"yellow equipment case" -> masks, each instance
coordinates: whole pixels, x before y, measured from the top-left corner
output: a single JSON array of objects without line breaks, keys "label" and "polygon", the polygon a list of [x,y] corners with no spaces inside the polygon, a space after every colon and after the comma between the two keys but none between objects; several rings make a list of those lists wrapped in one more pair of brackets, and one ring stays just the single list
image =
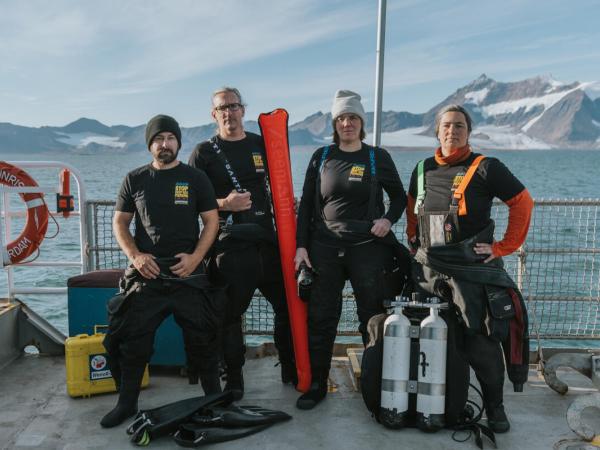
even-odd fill
[{"label": "yellow equipment case", "polygon": [[[104,333],[98,333],[96,329],[94,335],[81,334],[65,339],[65,352],[67,391],[71,397],[88,397],[95,394],[111,392],[116,392],[116,387],[110,371],[107,365],[107,356],[106,351],[102,343],[105,335]],[[142,387],[146,387],[149,383],[148,365],[146,367],[142,381]]]}]

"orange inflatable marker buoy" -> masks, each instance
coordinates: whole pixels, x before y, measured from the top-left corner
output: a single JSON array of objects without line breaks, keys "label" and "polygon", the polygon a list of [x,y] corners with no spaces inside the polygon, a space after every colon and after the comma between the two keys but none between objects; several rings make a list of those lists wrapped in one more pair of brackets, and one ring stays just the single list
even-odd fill
[{"label": "orange inflatable marker buoy", "polygon": [[302,392],[308,391],[311,383],[311,376],[308,346],[307,315],[307,304],[298,297],[293,259],[296,251],[296,217],[294,209],[294,197],[288,139],[288,112],[282,109],[278,109],[268,114],[260,114],[258,121],[265,144],[267,162],[281,261],[294,348],[298,379],[297,389]]}]

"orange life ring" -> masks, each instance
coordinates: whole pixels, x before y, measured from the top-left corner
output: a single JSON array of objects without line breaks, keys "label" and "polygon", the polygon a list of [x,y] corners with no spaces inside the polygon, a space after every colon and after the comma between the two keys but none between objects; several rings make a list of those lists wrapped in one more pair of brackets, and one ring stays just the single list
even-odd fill
[{"label": "orange life ring", "polygon": [[[23,260],[29,256],[41,245],[47,230],[49,213],[42,193],[21,193],[20,196],[27,206],[27,216],[25,226],[19,237],[1,250],[3,254],[2,257],[4,265],[14,264]],[[38,185],[26,172],[17,167],[0,160],[0,183],[6,185],[14,187],[32,187]]]}]

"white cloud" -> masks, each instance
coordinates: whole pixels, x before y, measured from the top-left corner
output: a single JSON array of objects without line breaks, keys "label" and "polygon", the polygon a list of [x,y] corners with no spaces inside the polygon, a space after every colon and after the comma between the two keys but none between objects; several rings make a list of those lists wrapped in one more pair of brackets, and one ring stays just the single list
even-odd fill
[{"label": "white cloud", "polygon": [[[147,112],[162,107],[172,94],[177,96],[176,113],[186,121],[198,119],[190,98],[197,94],[202,102],[213,87],[230,82],[243,88],[251,99],[251,108],[263,109],[284,103],[296,119],[320,110],[328,111],[334,90],[347,87],[362,93],[366,109],[372,110],[374,84],[376,1],[352,0],[258,0],[250,2],[239,0],[204,1],[188,0],[74,2],[70,0],[3,0],[3,26],[0,30],[0,97],[5,104],[0,120],[32,123],[67,122],[83,115],[95,117],[102,115],[105,121],[140,122]],[[600,57],[597,47],[598,31],[572,25],[575,14],[583,18],[593,16],[593,3],[584,3],[585,15],[557,0],[527,2],[508,0],[500,6],[472,0],[452,4],[434,0],[388,0],[384,106],[395,109],[426,110],[462,84],[484,72],[502,82],[550,72],[567,81],[562,68],[572,68],[568,76],[584,63],[592,74]],[[421,105],[405,105],[407,91]],[[556,28],[557,17],[564,18],[564,27]],[[566,51],[562,36],[572,45]],[[595,79],[586,73],[579,78]]]},{"label": "white cloud", "polygon": [[68,71],[79,70],[97,79],[100,89],[95,91],[97,96],[132,94],[154,89],[158,86],[211,71],[326,40],[364,26],[372,17],[364,13],[368,5],[358,4],[342,9],[323,9],[317,0],[290,0],[283,2],[260,1],[246,2],[227,0],[216,2],[202,2],[187,0],[152,2],[143,1],[78,3],[57,0],[45,8],[35,2],[14,2],[7,19],[13,26],[0,32],[0,57],[25,66],[33,66],[40,57],[58,58],[45,65],[46,70],[59,76]]}]

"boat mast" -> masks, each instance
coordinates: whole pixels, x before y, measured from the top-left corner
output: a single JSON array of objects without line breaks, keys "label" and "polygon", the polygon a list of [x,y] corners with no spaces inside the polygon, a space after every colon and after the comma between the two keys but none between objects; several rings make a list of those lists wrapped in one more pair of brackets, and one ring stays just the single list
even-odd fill
[{"label": "boat mast", "polygon": [[381,126],[382,94],[383,86],[384,64],[385,40],[386,6],[386,0],[379,0],[379,2],[377,36],[377,43],[376,58],[377,62],[376,67],[376,86],[373,128],[373,144],[376,148],[380,145],[381,137]]}]

